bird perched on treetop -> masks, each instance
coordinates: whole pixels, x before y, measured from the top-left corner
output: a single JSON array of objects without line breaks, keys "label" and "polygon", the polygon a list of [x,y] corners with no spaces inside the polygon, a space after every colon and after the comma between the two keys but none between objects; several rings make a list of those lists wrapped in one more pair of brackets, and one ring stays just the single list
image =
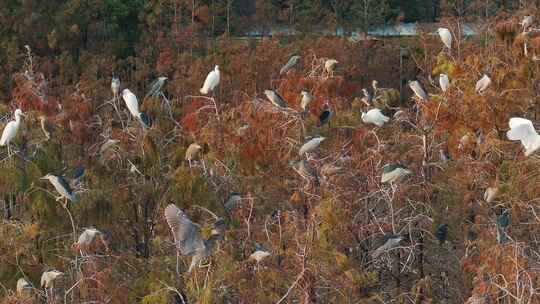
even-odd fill
[{"label": "bird perched on treetop", "polygon": [[150,90],[145,97],[145,99],[149,97],[150,96],[154,97],[158,95],[160,93],[163,86],[168,78],[163,76],[159,77],[151,84],[151,86]]},{"label": "bird perched on treetop", "polygon": [[445,46],[449,49],[451,49],[452,45],[452,35],[450,31],[446,28],[442,28],[442,27],[437,30],[441,40]]},{"label": "bird perched on treetop", "polygon": [[209,94],[209,92],[214,91],[214,90],[218,85],[220,81],[220,73],[219,66],[215,64],[215,67],[213,71],[209,72],[202,87],[199,92],[205,95]]},{"label": "bird perched on treetop", "polygon": [[303,90],[302,89],[301,94],[302,97],[300,106],[303,111],[303,115],[306,115],[309,111],[309,105],[314,101],[315,97],[310,93],[307,91]]},{"label": "bird perched on treetop", "polygon": [[308,153],[315,150],[325,139],[325,137],[318,136],[311,139],[303,145],[302,146],[299,151],[299,155],[302,156],[306,153]]},{"label": "bird perched on treetop", "polygon": [[439,82],[441,90],[444,92],[446,92],[448,89],[450,84],[448,76],[445,74],[440,74],[439,78]]},{"label": "bird perched on treetop", "polygon": [[285,101],[276,91],[272,90],[265,90],[264,93],[268,100],[275,106],[282,109],[288,108],[288,105]]},{"label": "bird perched on treetop", "polygon": [[370,110],[366,113],[362,111],[361,117],[362,121],[367,124],[374,124],[379,127],[381,127],[391,119],[383,114],[382,114],[381,110],[375,108]]},{"label": "bird perched on treetop", "polygon": [[0,139],[0,146],[6,146],[7,144],[8,150],[8,154],[11,155],[10,143],[16,136],[20,125],[21,119],[21,117],[25,116],[22,111],[23,110],[17,109],[14,112],[15,120],[10,121],[5,127],[3,131],[2,135]]},{"label": "bird perched on treetop", "polygon": [[202,239],[200,226],[189,219],[185,213],[172,203],[165,208],[165,217],[173,235],[176,247],[181,254],[191,256],[193,257],[188,271],[190,273],[197,264],[205,258],[211,255],[213,252],[216,242],[223,239],[224,229],[224,220],[219,218],[213,226],[210,237],[206,240]]},{"label": "bird perched on treetop", "polygon": [[427,94],[420,84],[417,80],[413,80],[415,81],[410,81],[408,84],[411,89],[420,100],[424,101],[428,101],[429,98]]},{"label": "bird perched on treetop", "polygon": [[297,55],[293,55],[288,61],[280,70],[280,75],[287,73],[287,72],[295,66],[299,62],[301,57]]},{"label": "bird perched on treetop", "polygon": [[509,120],[510,129],[507,133],[507,139],[515,141],[519,140],[525,149],[525,156],[529,156],[535,152],[540,148],[540,137],[534,127],[531,121],[523,118],[514,117]]},{"label": "bird perched on treetop", "polygon": [[402,178],[407,175],[412,174],[412,172],[406,167],[402,165],[398,164],[386,164],[383,168],[383,173],[381,177],[381,183],[393,182],[397,182],[398,181]]},{"label": "bird perched on treetop", "polygon": [[49,181],[60,195],[60,196],[55,199],[57,200],[61,200],[59,199],[65,198],[73,202],[78,202],[78,198],[76,194],[74,193],[69,184],[64,178],[63,176],[58,176],[50,173],[41,178],[41,179],[45,180],[49,180]]},{"label": "bird perched on treetop", "polygon": [[127,88],[122,91],[122,96],[129,111],[132,115],[134,117],[143,125],[143,127],[147,128],[151,126],[151,122],[148,116],[144,113],[139,110],[139,105],[137,97],[128,89]]}]

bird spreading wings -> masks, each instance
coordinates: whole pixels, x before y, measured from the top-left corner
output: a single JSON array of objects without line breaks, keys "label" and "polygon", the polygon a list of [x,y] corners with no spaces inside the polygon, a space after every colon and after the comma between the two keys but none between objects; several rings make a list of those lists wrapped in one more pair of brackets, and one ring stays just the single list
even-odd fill
[{"label": "bird spreading wings", "polygon": [[165,217],[173,235],[177,249],[184,255],[195,255],[199,250],[204,249],[204,242],[201,236],[201,230],[199,225],[191,221],[182,210],[181,210],[176,206],[170,203],[165,210]]},{"label": "bird spreading wings", "polygon": [[509,120],[510,129],[507,133],[508,140],[519,140],[526,150],[524,155],[528,156],[537,150],[540,146],[540,137],[534,127],[531,121],[523,118],[514,117]]}]

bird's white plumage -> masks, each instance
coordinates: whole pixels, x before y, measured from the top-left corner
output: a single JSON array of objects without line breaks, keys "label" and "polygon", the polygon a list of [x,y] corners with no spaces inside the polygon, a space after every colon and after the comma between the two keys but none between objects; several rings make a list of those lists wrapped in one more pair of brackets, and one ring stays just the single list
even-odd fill
[{"label": "bird's white plumage", "polygon": [[484,195],[484,200],[488,203],[490,203],[494,201],[498,194],[499,189],[496,187],[489,187],[485,190]]},{"label": "bird's white plumage", "polygon": [[0,146],[4,146],[10,143],[16,136],[20,125],[21,117],[23,114],[21,110],[20,109],[16,109],[14,113],[15,119],[15,120],[9,122],[5,127],[3,131],[2,135],[0,139]]},{"label": "bird's white plumage", "polygon": [[507,139],[516,141],[519,140],[525,149],[525,157],[530,155],[540,148],[540,137],[534,127],[531,121],[527,119],[515,117],[509,120],[510,129],[507,133]]},{"label": "bird's white plumage", "polygon": [[330,74],[333,73],[334,70],[336,66],[339,62],[337,60],[333,59],[329,59],[325,61],[325,68],[326,72]]},{"label": "bird's white plumage", "polygon": [[477,82],[475,86],[475,92],[479,94],[483,94],[486,89],[488,88],[491,83],[491,81],[490,77],[485,74],[484,74],[482,78],[479,80]]},{"label": "bird's white plumage", "polygon": [[114,76],[111,82],[111,89],[115,98],[118,95],[120,87],[120,79]]},{"label": "bird's white plumage", "polygon": [[78,239],[78,244],[81,245],[87,246],[91,244],[95,238],[100,232],[100,231],[94,228],[87,228],[89,229],[85,229],[81,234]]},{"label": "bird's white plumage", "polygon": [[220,66],[216,65],[213,71],[210,72],[207,76],[204,83],[202,88],[200,90],[201,93],[206,95],[207,94],[215,89],[219,83],[220,79],[220,74],[219,67]]},{"label": "bird's white plumage", "polygon": [[62,275],[63,273],[56,270],[51,270],[53,271],[47,271],[42,274],[40,284],[42,288],[52,288],[54,285],[55,280],[59,277],[58,276]]},{"label": "bird's white plumage", "polygon": [[530,15],[527,15],[526,17],[525,15],[520,23],[520,24],[522,27],[523,32],[524,32],[531,26],[532,26],[534,19],[534,17]]},{"label": "bird's white plumage", "polygon": [[324,137],[316,137],[303,144],[299,151],[299,155],[301,156],[316,149],[325,139]]},{"label": "bird's white plumage", "polygon": [[369,124],[374,124],[379,127],[381,127],[390,120],[390,118],[384,115],[381,111],[381,110],[375,108],[370,110],[366,113],[362,112],[361,118],[364,123]]},{"label": "bird's white plumage", "polygon": [[440,74],[439,78],[439,82],[441,90],[444,92],[446,92],[448,89],[450,85],[450,82],[448,76],[445,74]]},{"label": "bird's white plumage", "polygon": [[314,100],[314,96],[308,92],[306,91],[302,91],[301,93],[302,97],[301,102],[301,106],[302,110],[307,111],[309,106],[312,102]]},{"label": "bird's white plumage", "polygon": [[267,257],[271,255],[269,252],[262,250],[257,250],[251,254],[249,258],[256,261],[258,263],[260,262]]},{"label": "bird's white plumage", "polygon": [[452,45],[452,35],[449,29],[445,28],[438,28],[438,31],[437,31],[439,35],[441,40],[445,46],[449,49],[451,49]]},{"label": "bird's white plumage", "polygon": [[28,297],[31,295],[32,289],[32,285],[24,278],[20,278],[17,282],[17,295],[21,297]]},{"label": "bird's white plumage", "polygon": [[409,82],[409,86],[418,98],[424,101],[426,101],[428,100],[428,96],[427,94],[422,87],[419,82],[415,80],[416,81],[413,81]]},{"label": "bird's white plumage", "polygon": [[139,118],[140,117],[140,113],[138,101],[136,95],[132,93],[129,89],[124,89],[122,92],[122,97],[124,100],[127,107],[130,112],[135,118]]},{"label": "bird's white plumage", "polygon": [[62,179],[58,176],[52,175],[53,174],[48,174],[42,179],[47,179],[54,187],[59,194],[63,197],[75,202],[78,200],[75,194],[69,187],[69,185],[65,184],[64,183]]}]

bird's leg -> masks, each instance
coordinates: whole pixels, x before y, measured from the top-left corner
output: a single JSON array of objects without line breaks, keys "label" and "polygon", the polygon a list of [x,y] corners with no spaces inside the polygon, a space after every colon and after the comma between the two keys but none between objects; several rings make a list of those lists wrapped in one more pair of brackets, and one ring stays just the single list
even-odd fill
[{"label": "bird's leg", "polygon": [[192,166],[191,159],[188,159],[189,167],[191,170]]},{"label": "bird's leg", "polygon": [[180,251],[176,250],[176,272],[178,276],[180,276],[179,265],[179,252]]}]

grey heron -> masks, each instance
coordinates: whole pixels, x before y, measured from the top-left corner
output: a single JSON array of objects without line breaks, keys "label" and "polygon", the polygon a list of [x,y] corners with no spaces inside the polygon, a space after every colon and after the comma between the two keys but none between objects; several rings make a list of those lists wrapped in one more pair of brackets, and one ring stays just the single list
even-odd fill
[{"label": "grey heron", "polygon": [[280,75],[284,74],[286,73],[296,65],[297,65],[300,60],[301,57],[297,55],[293,55],[288,61],[280,70]]},{"label": "grey heron", "polygon": [[223,239],[224,229],[224,222],[222,219],[218,219],[214,225],[210,237],[206,240],[202,238],[200,226],[189,219],[185,213],[174,204],[169,204],[165,210],[165,217],[172,233],[177,250],[183,255],[192,256],[192,260],[188,270],[190,272],[205,258],[210,256],[213,252],[215,246],[218,241]]}]

